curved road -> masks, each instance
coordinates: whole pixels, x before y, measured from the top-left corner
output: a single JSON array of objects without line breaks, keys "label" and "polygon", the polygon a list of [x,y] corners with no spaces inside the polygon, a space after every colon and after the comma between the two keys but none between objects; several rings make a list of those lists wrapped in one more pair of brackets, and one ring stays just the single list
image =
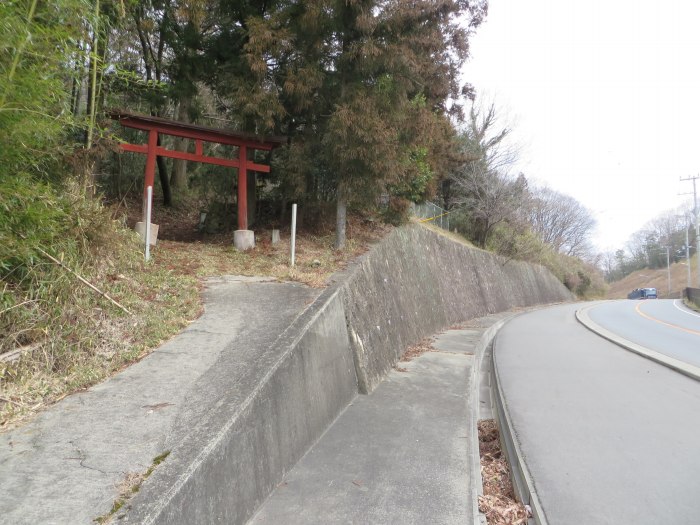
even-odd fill
[{"label": "curved road", "polygon": [[[577,322],[574,313],[582,304],[549,308],[521,315],[508,323],[498,334],[494,344],[494,368],[520,459],[529,473],[537,500],[548,524],[687,524],[700,522],[697,506],[700,486],[700,382],[619,347],[595,334]],[[652,316],[662,316],[649,301],[640,309]],[[615,316],[604,309],[599,312],[610,321]]]},{"label": "curved road", "polygon": [[700,366],[700,314],[687,309],[680,300],[621,300],[604,302],[589,308],[587,313],[594,322],[626,339],[655,351],[696,366]]}]

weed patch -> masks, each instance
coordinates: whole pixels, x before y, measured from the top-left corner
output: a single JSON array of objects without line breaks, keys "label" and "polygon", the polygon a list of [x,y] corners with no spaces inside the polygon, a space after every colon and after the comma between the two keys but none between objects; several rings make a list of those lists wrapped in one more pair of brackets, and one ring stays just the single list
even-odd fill
[{"label": "weed patch", "polygon": [[117,487],[119,494],[112,507],[108,513],[104,515],[94,519],[94,523],[103,524],[109,523],[112,518],[117,514],[140,489],[143,483],[153,472],[169,455],[171,451],[167,451],[153,459],[151,466],[143,473],[127,473],[122,481]]},{"label": "weed patch", "polygon": [[[348,226],[349,238],[346,249],[334,251],[332,230],[298,233],[295,267],[289,265],[289,236],[283,233],[281,242],[274,245],[264,230],[260,229],[255,249],[245,252],[234,250],[230,235],[193,236],[197,224],[188,222],[185,210],[175,210],[172,217],[159,207],[156,214],[171,228],[180,227],[185,233],[170,232],[172,237],[189,240],[159,240],[148,263],[144,261],[139,238],[119,220],[113,220],[114,210],[86,207],[91,222],[100,225],[93,228],[82,218],[84,231],[76,235],[84,241],[72,243],[52,243],[52,238],[42,237],[35,246],[30,239],[15,238],[23,258],[6,258],[0,290],[0,431],[7,430],[24,422],[38,411],[72,393],[94,385],[142,358],[199,316],[202,310],[200,292],[204,278],[223,275],[269,276],[282,281],[297,281],[313,287],[325,287],[330,276],[388,232],[387,227],[352,217]],[[129,315],[79,280],[76,273],[126,308]],[[62,265],[42,256],[37,247],[54,256]]]}]

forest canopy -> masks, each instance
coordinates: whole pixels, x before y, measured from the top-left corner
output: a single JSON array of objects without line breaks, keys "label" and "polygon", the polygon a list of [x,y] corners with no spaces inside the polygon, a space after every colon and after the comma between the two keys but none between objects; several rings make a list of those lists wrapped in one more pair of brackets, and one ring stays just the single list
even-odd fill
[{"label": "forest canopy", "polygon": [[[399,225],[409,219],[413,205],[433,201],[449,219],[450,228],[479,247],[500,253],[503,265],[520,258],[545,265],[571,290],[584,297],[601,293],[602,287],[590,263],[589,240],[594,224],[584,208],[554,191],[535,187],[516,168],[517,150],[510,142],[510,128],[499,121],[495,105],[484,104],[462,76],[474,34],[487,17],[485,0],[5,0],[0,1],[0,392],[0,427],[66,394],[92,384],[136,360],[181,329],[201,311],[199,278],[227,272],[275,276],[321,287],[331,274],[388,230],[381,222]],[[154,194],[160,218],[169,217],[150,261],[145,261],[133,224],[141,218],[145,155],[121,152],[120,144],[146,144],[145,132],[122,127],[109,117],[121,112],[252,135],[284,137],[275,152],[255,151],[247,160],[272,167],[270,173],[249,178],[248,222],[254,230],[285,229],[292,203],[297,203],[307,268],[290,268],[284,247],[263,243],[249,252],[235,251],[231,245],[236,209],[235,168],[157,156]],[[163,148],[231,159],[242,153],[237,147],[160,135],[157,140]],[[189,242],[164,238],[169,226],[187,234]]]},{"label": "forest canopy", "polygon": [[[298,201],[307,209],[336,208],[338,249],[345,243],[345,220],[347,209],[375,208],[380,197],[389,198],[389,220],[403,221],[409,203],[433,194],[438,181],[450,162],[456,123],[462,115],[466,95],[473,95],[472,87],[459,82],[460,69],[469,56],[469,40],[487,14],[485,1],[326,0],[237,2],[229,0],[92,0],[93,19],[80,21],[63,57],[64,104],[73,117],[84,119],[86,145],[92,146],[92,136],[109,131],[124,139],[122,131],[99,126],[105,109],[115,108],[262,135],[269,134],[288,136],[288,144],[275,154],[273,178],[275,205],[281,212],[289,201]],[[172,204],[172,195],[199,185],[202,193],[212,193],[206,169],[158,158],[160,192],[166,205]],[[11,4],[20,17],[32,7],[30,1]],[[125,176],[108,166],[106,179]],[[110,180],[101,190],[125,186]],[[184,149],[188,146],[177,140],[173,147]]]},{"label": "forest canopy", "polygon": [[[272,172],[253,181],[258,190],[254,220],[278,226],[296,201],[309,222],[334,217],[336,249],[344,247],[348,212],[370,213],[397,225],[407,219],[411,205],[432,199],[452,215],[455,227],[473,243],[510,257],[545,262],[558,256],[590,258],[589,238],[595,225],[588,212],[569,197],[531,186],[524,174],[513,171],[518,151],[509,145],[510,127],[500,126],[495,106],[479,104],[473,87],[462,80],[463,67],[470,55],[470,41],[488,13],[484,0],[305,0],[297,3],[280,0],[60,0],[13,0],[0,4],[0,164],[3,168],[1,202],[3,247],[2,262],[5,274],[18,276],[36,254],[35,248],[72,239],[76,247],[65,253],[82,252],[105,223],[89,213],[91,227],[81,229],[77,239],[67,234],[80,210],[93,210],[101,198],[118,202],[143,190],[143,158],[117,152],[119,142],[145,143],[143,133],[122,129],[106,116],[120,110],[253,134],[284,136],[287,142],[262,162],[272,162]],[[166,207],[179,199],[195,197],[213,231],[233,224],[234,197],[232,169],[158,157],[156,195]],[[161,136],[161,145],[185,151],[194,147],[187,140]],[[216,156],[233,155],[222,146],[210,144],[207,151]],[[77,206],[80,196],[93,200]]]}]

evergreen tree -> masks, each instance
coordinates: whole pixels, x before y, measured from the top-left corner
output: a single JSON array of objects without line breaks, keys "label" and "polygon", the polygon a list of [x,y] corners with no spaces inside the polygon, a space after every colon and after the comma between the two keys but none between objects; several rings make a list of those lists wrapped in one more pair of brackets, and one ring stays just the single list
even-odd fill
[{"label": "evergreen tree", "polygon": [[379,193],[390,190],[400,199],[420,199],[432,184],[437,169],[444,165],[452,134],[447,113],[459,114],[458,71],[468,55],[468,37],[485,17],[485,3],[446,1],[309,0],[296,3],[248,3],[244,12],[227,0],[219,5],[233,22],[215,43],[222,63],[217,69],[217,90],[229,98],[233,111],[243,116],[250,131],[262,132],[273,130],[290,135],[290,145],[283,155],[282,177],[287,185],[312,198],[334,200],[337,209],[336,248],[344,245],[347,206],[373,205]]}]

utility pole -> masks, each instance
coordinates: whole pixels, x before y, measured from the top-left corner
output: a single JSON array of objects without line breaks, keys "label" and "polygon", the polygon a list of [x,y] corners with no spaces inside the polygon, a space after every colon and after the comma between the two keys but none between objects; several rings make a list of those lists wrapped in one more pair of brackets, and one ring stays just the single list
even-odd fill
[{"label": "utility pole", "polygon": [[700,176],[695,176],[693,177],[681,178],[680,181],[692,181],[693,185],[694,208],[693,213],[695,217],[696,250],[696,257],[698,276],[697,286],[700,288],[700,208],[698,208],[696,182],[700,177]]},{"label": "utility pole", "polygon": [[689,231],[690,225],[687,217],[686,216],[685,235],[686,262],[687,268],[687,286],[689,289],[692,285],[691,280],[691,261],[689,251]]},{"label": "utility pole", "polygon": [[[649,251],[660,252],[665,251],[667,260],[667,273],[668,293],[667,298],[671,298],[671,281],[670,258],[670,246],[666,246],[664,247],[656,248]],[[649,257],[649,252],[647,252],[647,257]]]},{"label": "utility pole", "polygon": [[684,221],[685,237],[685,254],[687,274],[687,286],[689,289],[692,285],[691,276],[691,265],[689,241],[689,232],[691,221],[688,213],[682,215],[675,216],[680,219],[681,217]]},{"label": "utility pole", "polygon": [[667,251],[666,256],[667,254],[667,268],[668,288],[668,293],[669,299],[671,296],[671,280],[670,259],[670,247],[667,246],[666,251]]}]

